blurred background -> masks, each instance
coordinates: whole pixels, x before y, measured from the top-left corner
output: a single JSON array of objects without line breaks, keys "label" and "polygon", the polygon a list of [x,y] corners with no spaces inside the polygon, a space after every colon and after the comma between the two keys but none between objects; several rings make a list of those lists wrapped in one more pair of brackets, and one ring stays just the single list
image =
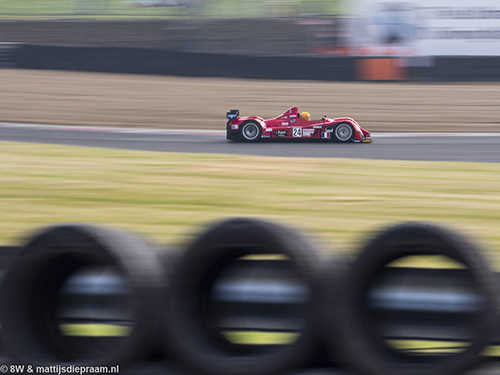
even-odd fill
[{"label": "blurred background", "polygon": [[[1,33],[2,42],[44,41],[51,43],[88,38],[87,45],[101,44],[107,41],[108,45],[137,41],[148,28],[149,35],[141,40],[156,48],[200,50],[200,42],[213,41],[205,50],[215,53],[224,52],[282,55],[313,54],[341,54],[366,56],[500,56],[500,12],[497,2],[490,0],[482,0],[473,4],[463,1],[450,2],[445,0],[386,1],[368,0],[124,0],[0,0],[0,15],[3,19]],[[263,50],[259,44],[267,44],[276,38],[290,46],[285,48]],[[31,24],[16,27],[5,20],[18,21],[22,19],[44,21],[35,27]],[[81,31],[82,23],[88,26],[88,32],[78,36],[71,33],[72,29]],[[426,66],[433,62],[427,59],[412,61],[413,65]],[[102,34],[98,35],[89,21],[99,21]],[[133,20],[164,21],[147,26],[143,23],[133,24]],[[55,21],[78,21],[79,28]],[[128,21],[128,27],[117,28],[117,21]],[[229,39],[240,43],[228,50]],[[158,33],[162,35],[155,45],[147,43],[159,38]],[[265,39],[256,42],[255,35]],[[103,21],[110,21],[105,29]],[[299,42],[302,48],[293,48]]]},{"label": "blurred background", "polygon": [[[179,0],[77,0],[21,1],[1,0],[0,5],[0,15],[4,20],[0,26],[1,42],[15,42],[56,44],[65,43],[101,46],[122,46],[198,52],[268,55],[301,55],[313,53],[314,43],[310,46],[303,45],[312,42],[311,26],[315,26],[313,32],[324,32],[319,38],[327,38],[329,44],[336,44],[336,20],[341,12],[342,5],[340,1],[313,0]],[[308,20],[300,20],[300,17],[327,18],[317,24]]]},{"label": "blurred background", "polygon": [[[432,0],[397,1],[350,0],[0,0],[0,68],[0,118],[0,122],[40,124],[224,130],[226,110],[238,107],[243,115],[276,116],[294,104],[316,116],[351,116],[370,132],[500,132],[500,4],[495,0],[464,1]],[[293,223],[352,250],[365,238],[365,231],[378,225],[407,220],[436,220],[468,227],[497,250],[500,239],[497,229],[500,209],[498,164],[448,163],[334,159],[268,159],[230,155],[161,154],[2,142],[1,159],[3,217],[0,238],[7,241],[36,226],[77,221],[115,225],[183,245],[187,231],[203,222],[233,216],[264,217],[286,223]],[[65,286],[60,318],[77,320],[91,308],[74,308],[91,290],[83,272]],[[101,285],[125,287],[108,268],[101,270]],[[66,325],[65,336],[81,337],[80,327]],[[223,305],[227,296],[220,292],[219,311],[229,316]],[[129,320],[124,308],[111,318]],[[221,276],[221,292],[231,273]],[[128,304],[126,292],[116,306]],[[128,335],[126,329],[105,336]],[[392,318],[379,315],[381,325]]]},{"label": "blurred background", "polygon": [[[247,114],[256,113],[264,117],[273,117],[294,105],[306,106],[313,115],[351,116],[371,131],[469,131],[500,132],[497,86],[484,87],[484,82],[500,82],[500,5],[495,1],[481,0],[476,3],[420,0],[410,2],[367,0],[133,0],[0,0],[0,67],[12,68],[0,71],[3,89],[0,93],[2,115],[0,121],[84,125],[171,127],[191,126],[190,118],[199,116],[207,119],[197,127],[221,129],[220,118],[230,104]],[[48,70],[140,74],[126,79],[113,76],[91,78],[87,76],[49,75]],[[244,78],[245,82],[202,80],[206,78]],[[19,106],[15,92],[23,91],[23,105]],[[196,77],[190,81],[175,80],[173,76]],[[434,83],[461,82],[459,87]],[[354,81],[382,84],[350,85]],[[160,79],[149,79],[145,74],[164,76]],[[40,101],[40,89],[50,100]],[[399,82],[398,86],[385,85],[386,82]],[[175,116],[166,122],[166,116]]]},{"label": "blurred background", "polygon": [[[0,65],[16,64],[15,58],[10,57],[15,43],[75,46],[131,47],[182,52],[198,52],[216,54],[267,56],[345,56],[364,57],[361,61],[346,61],[343,65],[333,59],[327,60],[332,70],[340,70],[342,74],[299,74],[295,71],[275,76],[281,78],[344,80],[491,81],[500,79],[498,59],[492,57],[500,55],[500,10],[496,1],[482,0],[471,5],[465,1],[458,2],[421,0],[411,2],[366,0],[141,0],[0,0],[0,40],[1,44]],[[189,75],[215,75],[209,68],[206,72],[195,65],[194,70],[180,72]],[[265,68],[261,73],[253,71],[251,76],[266,76]],[[250,74],[241,71],[225,73],[243,75]],[[346,65],[352,67],[352,72],[340,69]]]}]

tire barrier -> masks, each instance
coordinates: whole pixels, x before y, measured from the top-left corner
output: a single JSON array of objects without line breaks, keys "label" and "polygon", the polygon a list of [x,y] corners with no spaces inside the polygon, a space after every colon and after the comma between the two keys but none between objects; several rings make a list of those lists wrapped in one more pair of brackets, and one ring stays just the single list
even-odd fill
[{"label": "tire barrier", "polygon": [[21,249],[5,248],[0,255],[10,263],[0,287],[1,338],[11,362],[38,365],[66,364],[120,366],[120,372],[128,374],[287,374],[432,375],[458,375],[477,364],[485,347],[493,342],[499,343],[497,275],[492,272],[476,245],[450,230],[435,224],[410,222],[396,225],[379,233],[365,245],[355,257],[328,257],[304,237],[287,227],[257,219],[235,218],[216,223],[196,237],[181,254],[154,248],[133,234],[87,224],[60,224],[36,233]]},{"label": "tire barrier", "polygon": [[[314,354],[321,310],[320,281],[322,257],[315,247],[291,230],[276,224],[253,219],[237,218],[222,222],[211,228],[192,243],[179,263],[173,279],[169,323],[169,334],[177,355],[194,370],[208,374],[270,374],[279,373],[305,364]],[[296,334],[287,345],[252,345],[234,342],[239,339],[232,332],[244,337],[246,333],[267,331]],[[234,309],[234,303],[239,298],[238,308]]]},{"label": "tire barrier", "polygon": [[[164,302],[162,297],[167,293],[163,267],[158,262],[154,249],[136,236],[120,231],[83,224],[64,224],[49,228],[35,235],[23,248],[6,273],[1,288],[1,302],[2,341],[13,361],[34,365],[75,364],[108,365],[124,364],[144,359],[160,327]],[[120,275],[122,282],[114,288],[113,306],[106,306],[100,310],[100,316],[92,316],[96,308],[88,307],[75,316],[71,309],[71,298],[66,298],[69,292],[77,295],[82,280],[89,272],[101,278],[94,289],[94,301],[103,295],[103,280],[116,279]],[[93,322],[99,321],[101,329],[112,327],[115,332],[84,335],[77,332],[92,318]]]},{"label": "tire barrier", "polygon": [[[345,280],[345,299],[341,307],[343,311],[339,327],[342,339],[342,357],[348,366],[362,374],[379,375],[432,375],[459,374],[477,363],[483,350],[490,342],[498,321],[497,310],[497,293],[494,275],[476,247],[466,239],[442,227],[423,223],[403,223],[383,231],[365,246],[359,254]],[[439,306],[439,293],[429,298],[437,306],[426,312],[426,306],[410,298],[424,291],[436,293],[436,287],[443,286],[439,279],[428,277],[418,284],[411,280],[411,273],[407,274],[401,269],[394,269],[388,266],[402,259],[417,256],[438,256],[457,267],[462,274],[461,282],[467,298],[461,303],[454,289],[460,287],[451,283],[443,287],[451,297],[451,303]],[[391,342],[397,337],[389,323],[398,322],[406,329],[404,322],[409,320],[418,323],[435,323],[436,320],[466,341],[466,345],[460,348],[452,347],[453,352],[448,355],[439,355],[409,349]],[[389,293],[386,282],[398,272],[409,286],[405,289],[399,284],[399,297],[391,304],[384,300]],[[417,335],[405,332],[407,339],[419,339]],[[415,291],[415,285],[420,286],[420,290]]]}]

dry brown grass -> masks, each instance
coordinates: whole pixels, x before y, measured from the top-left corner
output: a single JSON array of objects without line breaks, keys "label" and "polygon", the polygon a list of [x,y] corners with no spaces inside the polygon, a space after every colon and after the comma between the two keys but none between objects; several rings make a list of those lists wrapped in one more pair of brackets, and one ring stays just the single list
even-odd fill
[{"label": "dry brown grass", "polygon": [[370,131],[414,132],[419,131],[460,132],[500,132],[500,83],[482,84],[365,83],[357,82],[350,83],[297,81],[277,81],[132,75],[4,69],[0,71],[0,122],[41,123],[104,126],[163,128],[224,129],[226,110],[238,107],[243,115],[259,115],[263,117],[274,117],[294,105],[318,118],[325,114],[331,117],[349,116],[354,118]]}]

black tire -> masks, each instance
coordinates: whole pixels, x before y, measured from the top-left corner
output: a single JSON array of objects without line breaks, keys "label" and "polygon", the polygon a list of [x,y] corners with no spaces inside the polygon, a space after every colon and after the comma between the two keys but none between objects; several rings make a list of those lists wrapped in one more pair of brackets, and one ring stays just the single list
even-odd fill
[{"label": "black tire", "polygon": [[[310,244],[294,232],[276,224],[253,219],[237,218],[219,223],[198,237],[190,246],[180,261],[172,287],[172,297],[169,321],[169,335],[179,358],[197,372],[216,375],[268,375],[299,367],[310,359],[316,348],[316,338],[319,330],[320,298],[320,288],[321,282],[318,273],[322,263],[320,253]],[[303,324],[300,336],[292,343],[286,345],[249,347],[245,345],[236,345],[223,338],[210,314],[209,296],[218,276],[237,259],[251,254],[281,254],[287,256],[294,268],[309,291],[309,298],[302,311]]]},{"label": "black tire", "polygon": [[312,368],[302,369],[285,374],[287,375],[356,375],[349,371],[341,368],[335,367],[319,367],[317,368]]},{"label": "black tire", "polygon": [[[340,346],[337,342],[332,342],[333,350],[341,350],[346,365],[361,374],[372,375],[455,375],[461,373],[478,362],[481,352],[490,341],[491,334],[496,331],[497,314],[496,291],[494,275],[476,247],[465,239],[449,230],[432,224],[412,222],[397,225],[382,232],[365,246],[354,263],[343,287],[345,299],[342,304],[341,319],[335,333],[341,332]],[[472,324],[473,337],[468,346],[462,351],[448,355],[412,355],[389,346],[373,323],[373,316],[367,305],[367,296],[369,288],[384,266],[397,259],[413,255],[443,255],[465,265],[476,291],[484,302],[482,308],[468,324]]]},{"label": "black tire", "polygon": [[345,281],[354,261],[352,256],[336,254],[323,262],[322,279],[323,283],[321,292],[322,296],[322,303],[321,308],[323,309],[321,322],[322,330],[318,336],[319,348],[319,354],[307,368],[338,368],[343,364],[342,359],[342,343],[340,339],[341,335],[339,327],[342,323],[343,311],[340,307],[345,304]]},{"label": "black tire", "polygon": [[[23,248],[20,254],[9,269],[1,286],[1,303],[2,339],[7,345],[9,353],[16,362],[33,365],[71,364],[112,366],[119,365],[124,368],[130,363],[145,358],[158,334],[164,309],[164,297],[167,292],[163,268],[157,259],[154,249],[137,237],[129,233],[85,224],[62,224],[47,229],[34,236]],[[130,286],[130,294],[128,298],[128,308],[133,326],[128,335],[121,337],[107,337],[99,339],[85,337],[81,338],[64,335],[59,325],[61,321],[59,314],[61,291],[65,282],[75,271],[94,266],[101,267],[114,267]]]},{"label": "black tire", "polygon": [[240,127],[240,132],[239,130],[240,138],[241,140],[247,142],[256,142],[260,140],[262,135],[262,126],[258,123],[255,121],[249,120],[251,121],[245,121]]},{"label": "black tire", "polygon": [[333,139],[334,141],[343,143],[350,142],[354,139],[355,135],[355,131],[353,126],[351,124],[347,123],[341,123],[331,128],[333,130],[332,135],[333,133]]}]

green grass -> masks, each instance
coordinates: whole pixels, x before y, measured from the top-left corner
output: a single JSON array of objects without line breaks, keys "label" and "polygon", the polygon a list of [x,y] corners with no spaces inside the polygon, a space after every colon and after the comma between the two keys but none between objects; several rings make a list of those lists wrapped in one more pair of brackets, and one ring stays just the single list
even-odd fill
[{"label": "green grass", "polygon": [[132,328],[127,326],[123,326],[114,324],[87,324],[61,324],[60,329],[63,335],[69,336],[86,337],[119,337],[128,336]]},{"label": "green grass", "polygon": [[[221,333],[228,341],[235,344],[258,345],[283,345],[293,343],[299,337],[300,333],[278,332],[267,332],[229,331],[225,331]],[[81,337],[124,337],[129,335],[132,329],[132,326],[127,326],[112,324],[75,323],[73,324],[60,324],[61,333],[66,336]]]},{"label": "green grass", "polygon": [[407,267],[428,268],[451,269],[463,269],[467,268],[464,264],[456,261],[448,257],[440,255],[428,255],[426,256],[419,255],[415,256],[409,256],[397,259],[387,265],[390,267]]},{"label": "green grass", "polygon": [[212,221],[235,216],[257,217],[304,229],[329,249],[336,247],[351,250],[370,236],[372,231],[392,223],[410,220],[433,221],[450,225],[461,232],[470,233],[492,253],[500,249],[500,164],[386,161],[346,159],[274,158],[205,154],[156,153],[77,147],[0,142],[0,199],[2,211],[0,218],[0,244],[22,243],[27,234],[39,227],[61,222],[93,222],[132,230],[143,234],[158,242],[180,244],[191,238],[191,234]]},{"label": "green grass", "polygon": [[230,342],[234,344],[255,345],[285,345],[290,344],[296,341],[299,337],[301,333],[281,332],[243,331],[226,331],[222,332],[223,336]]},{"label": "green grass", "polygon": [[5,0],[0,0],[0,16],[35,17],[58,17],[71,15],[81,17],[112,16],[143,17],[200,16],[215,17],[266,17],[270,16],[285,17],[316,13],[327,14],[337,13],[340,8],[340,1],[324,0],[276,0],[272,1],[240,0],[204,0],[204,6],[189,8],[175,6],[163,7],[146,7],[132,6],[131,2],[140,2],[138,0]]},{"label": "green grass", "polygon": [[[394,349],[408,352],[414,354],[450,354],[462,352],[470,345],[466,342],[435,341],[423,340],[388,340],[387,344]],[[297,340],[300,334],[296,333],[260,332],[229,331],[221,333],[230,342],[234,344],[257,345],[285,345],[290,344]],[[130,334],[131,327],[108,324],[61,324],[60,329],[63,335],[78,337],[123,337]],[[500,356],[500,347],[491,345],[486,347],[483,351],[482,355],[496,357]]]},{"label": "green grass", "polygon": [[[470,343],[466,342],[446,341],[415,340],[388,340],[387,344],[396,350],[406,351],[408,353],[416,355],[421,354],[453,354],[463,352],[469,347]],[[500,346],[494,345],[486,346],[482,353],[483,356],[498,357],[500,356]]]},{"label": "green grass", "polygon": [[463,351],[468,348],[469,344],[465,342],[434,341],[426,340],[388,340],[387,343],[389,346],[397,350],[404,351],[413,354],[439,353],[443,354],[458,353]]}]

